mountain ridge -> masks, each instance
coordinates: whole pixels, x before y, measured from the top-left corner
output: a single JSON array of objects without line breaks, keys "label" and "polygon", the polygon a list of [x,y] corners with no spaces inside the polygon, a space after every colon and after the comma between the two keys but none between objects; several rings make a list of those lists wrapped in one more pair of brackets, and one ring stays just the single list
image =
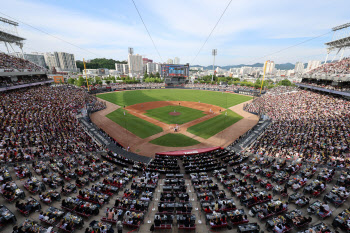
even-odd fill
[{"label": "mountain ridge", "polygon": [[[237,65],[220,66],[216,65],[214,66],[215,70],[217,67],[227,70],[228,70],[232,68],[240,68],[245,66],[252,67],[263,67],[264,65],[264,63],[256,63],[252,65],[241,64]],[[285,63],[281,64],[276,64],[275,67],[277,69],[283,70],[287,70],[294,69],[295,65],[296,64],[288,63]],[[213,67],[209,65],[209,66],[192,65],[189,67],[202,67],[207,70],[211,70],[212,68]],[[305,63],[304,65],[306,68],[307,64],[307,63]]]}]

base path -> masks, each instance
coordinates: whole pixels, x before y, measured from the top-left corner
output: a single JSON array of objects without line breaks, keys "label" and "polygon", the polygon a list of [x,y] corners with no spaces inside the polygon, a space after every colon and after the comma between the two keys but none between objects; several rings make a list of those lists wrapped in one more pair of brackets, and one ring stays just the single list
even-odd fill
[{"label": "base path", "polygon": [[[150,102],[137,104],[129,106],[125,108],[131,114],[137,117],[145,120],[153,124],[160,126],[165,131],[169,129],[169,127],[174,127],[176,124],[167,124],[146,115],[144,115],[148,110],[168,106],[181,106],[199,110],[204,112],[203,113],[207,115],[187,123],[180,126],[182,131],[188,130],[186,129],[191,126],[207,120],[214,117],[222,111],[225,109],[217,106],[204,103],[184,101],[156,101],[154,102]],[[170,114],[174,112],[168,113]]]},{"label": "base path", "polygon": [[[216,116],[225,109],[218,106],[202,103],[183,101],[159,101],[143,103],[132,105],[125,108],[129,113],[159,126],[163,128],[163,132],[157,134],[144,139],[138,137],[105,116],[119,108],[119,106],[109,102],[107,102],[107,108],[101,111],[93,113],[91,117],[92,122],[102,129],[126,148],[129,146],[131,151],[138,154],[150,157],[154,157],[156,152],[161,152],[178,150],[191,149],[206,148],[216,146],[220,146],[225,147],[229,145],[239,137],[253,127],[258,121],[258,116],[244,111],[243,108],[244,104],[251,102],[251,100],[229,108],[244,118],[229,127],[208,139],[201,138],[186,131],[188,127],[207,120]],[[187,147],[166,147],[152,144],[148,142],[168,133],[174,133],[172,127],[176,125],[170,125],[159,121],[153,118],[143,115],[147,110],[172,105],[180,105],[182,106],[200,110],[204,112],[206,115],[190,122],[180,125],[180,133],[181,133],[200,142],[200,144]],[[100,99],[98,100],[106,102]]]}]

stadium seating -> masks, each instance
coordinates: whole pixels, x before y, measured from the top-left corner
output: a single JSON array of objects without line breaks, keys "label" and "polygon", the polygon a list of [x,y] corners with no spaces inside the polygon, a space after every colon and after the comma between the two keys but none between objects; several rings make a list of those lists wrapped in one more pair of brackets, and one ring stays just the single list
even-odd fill
[{"label": "stadium seating", "polygon": [[[3,165],[0,169],[0,183],[6,206],[0,206],[0,226],[5,227],[4,232],[12,232],[3,217],[19,218],[19,227],[36,230],[47,225],[63,232],[74,232],[86,227],[88,233],[97,228],[109,229],[119,225],[129,232],[137,229],[141,232],[147,232],[153,223],[156,231],[171,231],[193,230],[206,232],[210,230],[231,231],[226,229],[238,225],[238,232],[258,232],[262,227],[277,232],[280,222],[285,232],[289,232],[293,227],[305,227],[310,224],[312,228],[319,229],[309,218],[301,218],[307,211],[310,198],[319,201],[318,205],[327,209],[326,201],[344,213],[341,220],[349,217],[348,212],[341,207],[337,197],[344,201],[348,193],[345,188],[350,184],[350,173],[343,167],[350,167],[346,156],[349,146],[349,102],[344,99],[289,87],[281,87],[272,90],[246,107],[247,112],[261,109],[274,120],[271,125],[249,150],[240,153],[219,149],[212,152],[174,157],[157,155],[148,163],[137,162],[129,158],[127,153],[121,154],[114,151],[108,151],[93,140],[78,123],[76,116],[87,102],[89,110],[98,111],[106,107],[93,96],[88,94],[83,89],[63,87],[40,87],[6,92],[0,100],[0,158]],[[300,176],[308,179],[302,189],[293,189],[292,185],[286,185],[291,180],[299,180]],[[62,200],[46,202],[44,198],[58,196],[58,187],[62,192]],[[295,191],[289,197],[288,214],[286,198],[289,191]],[[26,202],[17,200],[26,196],[31,196]],[[41,220],[42,226],[30,221]],[[320,213],[320,218],[333,216]],[[340,213],[332,209],[334,216]],[[9,211],[18,208],[15,214]],[[20,190],[27,195],[20,196]],[[281,189],[284,184],[286,193]],[[320,194],[314,195],[315,189]],[[46,210],[39,214],[39,209]],[[259,220],[266,220],[263,225]],[[28,215],[31,220],[25,220]]]},{"label": "stadium seating", "polygon": [[27,60],[13,56],[4,53],[0,53],[0,71],[2,70],[5,72],[12,72],[17,71],[22,72],[29,71],[27,72],[34,71],[45,71],[45,68],[39,66]]}]

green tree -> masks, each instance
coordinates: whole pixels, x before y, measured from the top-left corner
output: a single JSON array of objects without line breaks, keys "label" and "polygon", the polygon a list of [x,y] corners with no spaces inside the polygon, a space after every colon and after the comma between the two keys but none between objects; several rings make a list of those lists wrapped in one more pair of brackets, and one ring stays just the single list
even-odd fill
[{"label": "green tree", "polygon": [[283,79],[285,80],[282,80],[277,84],[285,86],[290,86],[293,84],[287,79]]},{"label": "green tree", "polygon": [[102,82],[101,77],[96,76],[95,79],[95,84],[101,84]]},{"label": "green tree", "polygon": [[147,79],[149,77],[146,71],[145,71],[144,75],[144,79]]},{"label": "green tree", "polygon": [[155,75],[155,77],[160,78],[160,75],[158,71]]},{"label": "green tree", "polygon": [[79,77],[79,78],[75,80],[75,85],[81,87],[82,86],[86,86],[86,82],[82,76]]},{"label": "green tree", "polygon": [[106,80],[106,84],[110,84],[111,82],[111,80]]},{"label": "green tree", "polygon": [[67,83],[73,85],[74,85],[75,80],[72,78],[68,78]]},{"label": "green tree", "polygon": [[[100,58],[96,58],[94,59],[93,59],[88,62],[86,62],[86,69],[96,69],[100,68],[115,69],[115,63],[123,64],[127,64],[127,61],[120,61],[112,59]],[[84,68],[83,62],[78,60],[76,62],[77,68],[80,68],[80,70],[83,70]]]}]

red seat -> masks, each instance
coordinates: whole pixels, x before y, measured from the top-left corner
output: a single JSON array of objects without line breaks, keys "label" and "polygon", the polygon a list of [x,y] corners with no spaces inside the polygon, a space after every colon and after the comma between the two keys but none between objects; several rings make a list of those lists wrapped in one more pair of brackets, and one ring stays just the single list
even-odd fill
[{"label": "red seat", "polygon": [[178,225],[178,229],[191,230],[195,230],[196,229],[196,225],[188,227],[185,227],[185,225]]},{"label": "red seat", "polygon": [[57,225],[57,229],[58,228],[63,231],[66,232],[70,233],[74,232],[74,228],[70,231],[65,229],[60,226]]},{"label": "red seat", "polygon": [[247,223],[250,221],[247,219],[242,221],[236,222],[232,222],[232,221],[230,222],[234,225],[238,225]]},{"label": "red seat", "polygon": [[28,211],[24,211],[20,209],[17,209],[19,212],[25,216],[28,216],[29,214],[29,212]]},{"label": "red seat", "polygon": [[118,221],[113,219],[111,220],[107,219],[106,217],[102,217],[101,221],[108,222],[112,224],[116,224],[117,222]]},{"label": "red seat", "polygon": [[91,217],[91,215],[79,212],[74,211],[76,212],[75,213],[84,217],[87,218]]},{"label": "red seat", "polygon": [[221,223],[223,224],[211,226],[212,229],[220,228],[227,227],[228,223],[227,222],[225,223]]},{"label": "red seat", "polygon": [[172,229],[172,224],[162,224],[159,226],[154,226],[154,229]]}]

